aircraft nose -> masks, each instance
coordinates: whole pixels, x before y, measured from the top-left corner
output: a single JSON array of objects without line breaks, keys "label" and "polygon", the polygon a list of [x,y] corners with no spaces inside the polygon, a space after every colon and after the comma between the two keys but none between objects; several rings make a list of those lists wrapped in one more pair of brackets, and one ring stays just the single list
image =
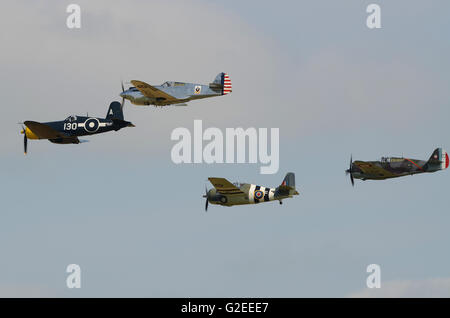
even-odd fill
[{"label": "aircraft nose", "polygon": [[131,99],[131,93],[130,95],[127,91],[123,91],[125,92],[120,93],[120,96],[123,98],[127,99]]}]

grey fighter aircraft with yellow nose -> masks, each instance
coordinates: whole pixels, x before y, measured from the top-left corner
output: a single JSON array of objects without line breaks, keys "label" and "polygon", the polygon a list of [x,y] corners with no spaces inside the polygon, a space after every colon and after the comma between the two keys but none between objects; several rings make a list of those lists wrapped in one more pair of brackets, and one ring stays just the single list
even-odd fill
[{"label": "grey fighter aircraft with yellow nose", "polygon": [[243,184],[229,182],[227,179],[214,177],[207,178],[215,188],[208,190],[206,188],[206,194],[202,197],[206,198],[205,211],[208,209],[208,203],[225,206],[229,206],[262,203],[277,200],[282,204],[282,199],[291,198],[295,195],[299,194],[295,187],[295,174],[290,172],[291,173],[287,173],[281,185],[275,188],[268,188],[253,184],[241,183]]},{"label": "grey fighter aircraft with yellow nose", "polygon": [[41,123],[33,121],[25,121],[23,124],[24,126],[21,132],[24,136],[24,153],[27,154],[27,143],[28,139],[46,139],[53,143],[60,144],[80,144],[79,136],[85,136],[107,132],[112,130],[117,131],[125,127],[135,127],[132,123],[124,120],[122,109],[124,105],[116,101],[110,104],[106,118],[100,118],[84,116],[70,116],[62,121],[58,121]]},{"label": "grey fighter aircraft with yellow nose", "polygon": [[160,85],[153,86],[141,81],[135,80],[131,80],[131,82],[134,86],[126,90],[125,90],[122,82],[122,93],[119,95],[124,99],[128,99],[133,105],[142,105],[165,106],[169,105],[182,106],[187,106],[186,102],[194,100],[218,96],[226,95],[232,92],[232,83],[227,73],[219,73],[216,77],[213,82],[207,85],[191,83],[168,81]]},{"label": "grey fighter aircraft with yellow nose", "polygon": [[350,160],[350,166],[346,173],[350,175],[350,179],[353,186],[354,186],[354,179],[369,180],[381,180],[422,173],[430,173],[449,168],[449,157],[445,150],[441,148],[436,148],[428,161],[415,159],[391,157],[384,157],[379,161],[352,161],[352,157]]}]

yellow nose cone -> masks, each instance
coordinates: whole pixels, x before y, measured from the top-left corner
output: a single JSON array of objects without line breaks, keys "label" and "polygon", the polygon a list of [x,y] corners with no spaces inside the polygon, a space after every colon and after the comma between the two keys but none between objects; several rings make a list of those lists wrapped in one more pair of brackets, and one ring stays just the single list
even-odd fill
[{"label": "yellow nose cone", "polygon": [[25,128],[25,132],[24,132],[26,135],[28,139],[39,139],[39,137],[35,134],[34,133],[34,132],[27,127]]}]

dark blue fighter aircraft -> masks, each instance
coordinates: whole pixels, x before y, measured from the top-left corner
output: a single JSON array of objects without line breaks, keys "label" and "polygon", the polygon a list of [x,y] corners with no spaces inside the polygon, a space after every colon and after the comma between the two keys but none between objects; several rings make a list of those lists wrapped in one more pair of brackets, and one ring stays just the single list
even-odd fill
[{"label": "dark blue fighter aircraft", "polygon": [[33,121],[25,121],[23,124],[24,126],[21,132],[24,136],[24,153],[27,154],[27,139],[46,139],[53,143],[62,144],[80,144],[79,136],[85,136],[107,132],[112,130],[117,131],[125,127],[135,127],[132,123],[124,120],[123,111],[122,112],[123,104],[115,101],[110,104],[106,118],[101,118],[82,116],[70,116],[62,121],[58,121],[41,123]]}]

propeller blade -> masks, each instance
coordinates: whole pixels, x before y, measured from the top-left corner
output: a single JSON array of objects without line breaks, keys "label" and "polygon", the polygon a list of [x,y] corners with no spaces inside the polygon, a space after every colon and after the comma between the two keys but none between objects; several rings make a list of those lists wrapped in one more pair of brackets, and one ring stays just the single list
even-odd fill
[{"label": "propeller blade", "polygon": [[208,197],[208,191],[206,185],[205,186],[205,196],[204,194],[203,198],[206,198],[205,207],[205,212],[207,212],[209,202]]},{"label": "propeller blade", "polygon": [[[122,93],[125,91],[124,86],[123,80],[121,80],[121,83]],[[122,99],[121,108],[123,111],[124,101],[125,103],[125,99],[123,96]]]},{"label": "propeller blade", "polygon": [[350,175],[350,178],[352,186],[354,187],[354,181],[352,167],[353,163],[352,156],[351,154],[350,165],[349,169],[348,171]]},{"label": "propeller blade", "polygon": [[24,133],[24,153],[26,156],[27,152],[27,136],[25,131]]}]

